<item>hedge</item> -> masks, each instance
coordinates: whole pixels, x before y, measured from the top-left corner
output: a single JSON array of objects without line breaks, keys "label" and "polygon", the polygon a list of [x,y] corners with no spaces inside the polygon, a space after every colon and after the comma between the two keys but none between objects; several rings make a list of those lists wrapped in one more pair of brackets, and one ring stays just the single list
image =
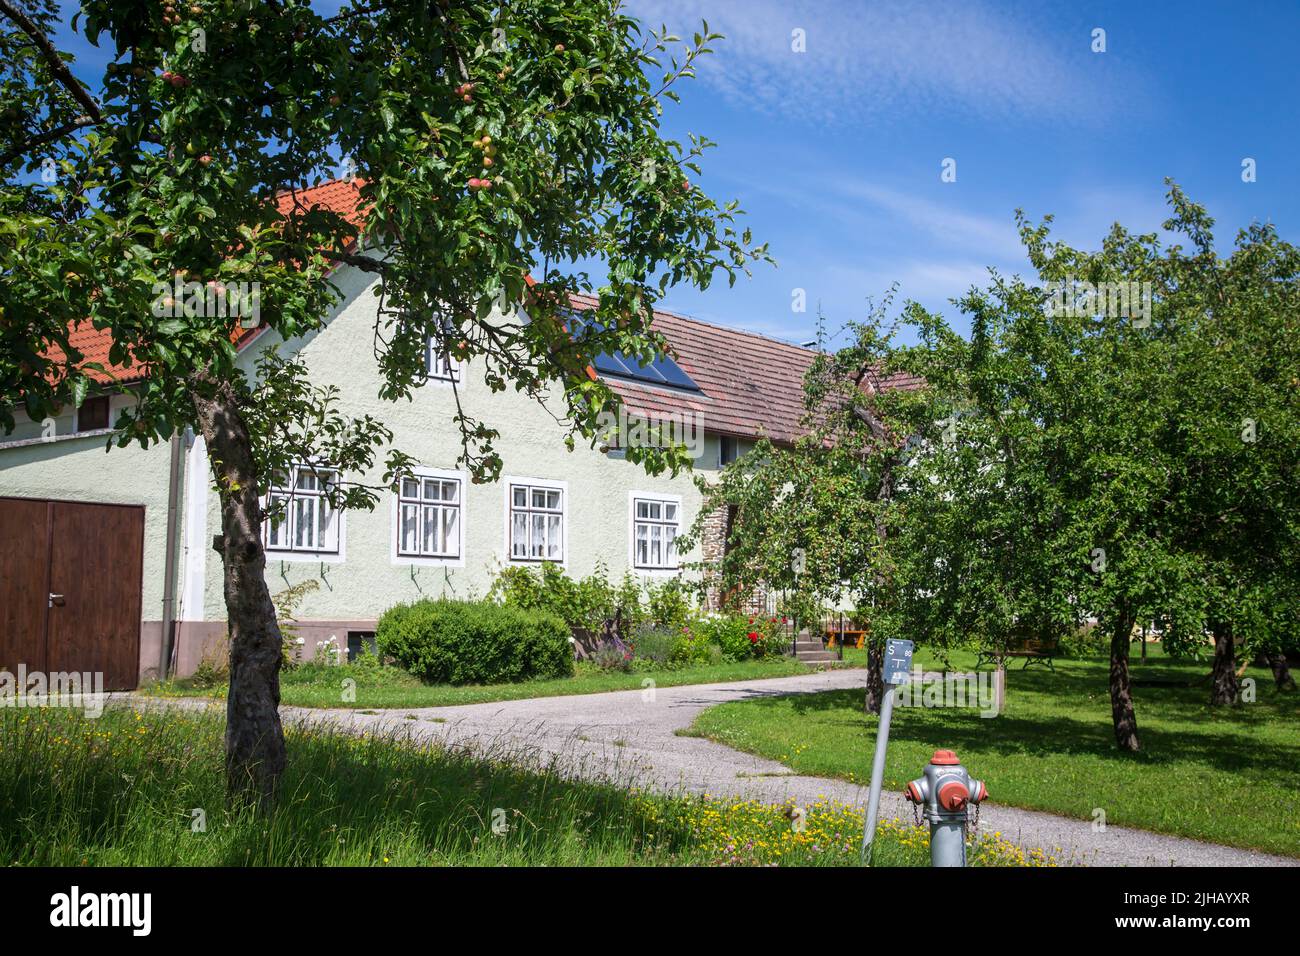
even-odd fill
[{"label": "hedge", "polygon": [[426,682],[458,684],[515,682],[535,678],[571,676],[575,664],[569,629],[561,619],[548,611],[523,609],[482,601],[434,600],[428,599],[392,607],[382,615],[375,630],[379,653],[393,658],[401,667]]}]

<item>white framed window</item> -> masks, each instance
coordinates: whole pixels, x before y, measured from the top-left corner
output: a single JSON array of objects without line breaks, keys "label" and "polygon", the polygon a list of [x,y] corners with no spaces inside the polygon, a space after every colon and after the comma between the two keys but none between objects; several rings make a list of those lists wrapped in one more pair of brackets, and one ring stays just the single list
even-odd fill
[{"label": "white framed window", "polygon": [[507,551],[511,561],[549,561],[564,564],[566,555],[567,487],[566,483],[537,479],[512,479],[506,481],[507,507]]},{"label": "white framed window", "polygon": [[464,497],[466,482],[464,473],[422,467],[413,469],[411,475],[400,480],[393,502],[393,562],[403,564],[464,564]]},{"label": "white framed window", "polygon": [[[463,363],[453,358],[444,347],[445,335],[431,335],[426,339],[424,356],[427,381],[447,383],[459,383],[462,377]],[[447,321],[443,320],[443,326],[450,335],[454,330]]]},{"label": "white framed window", "polygon": [[301,463],[273,475],[267,498],[268,510],[278,505],[280,511],[263,522],[263,540],[268,552],[310,556],[342,556],[341,514],[331,504],[328,496],[338,477],[337,469],[317,464]]},{"label": "white framed window", "polygon": [[719,468],[723,467],[737,460],[742,454],[739,441],[735,436],[720,435],[719,440]]},{"label": "white framed window", "polygon": [[450,383],[459,383],[461,379],[461,363],[454,359],[442,348],[439,339],[431,336],[426,343],[425,356],[425,366],[428,379],[432,381],[440,381]]},{"label": "white framed window", "polygon": [[652,571],[676,571],[680,565],[676,542],[681,530],[681,500],[679,496],[637,492],[630,492],[630,562],[634,569]]}]

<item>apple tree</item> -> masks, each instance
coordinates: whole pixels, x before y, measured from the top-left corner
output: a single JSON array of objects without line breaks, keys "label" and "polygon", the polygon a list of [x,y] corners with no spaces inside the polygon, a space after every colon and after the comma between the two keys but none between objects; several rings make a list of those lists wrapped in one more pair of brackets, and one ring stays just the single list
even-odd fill
[{"label": "apple tree", "polygon": [[[331,389],[313,387],[298,361],[268,350],[251,376],[236,362],[239,330],[221,310],[190,306],[158,318],[158,284],[181,279],[218,291],[244,281],[260,286],[259,321],[287,340],[317,329],[338,295],[330,276],[341,267],[361,269],[377,280],[376,348],[384,400],[408,399],[425,377],[423,354],[429,339],[454,358],[477,361],[491,390],[516,389],[550,406],[573,442],[592,439],[615,395],[586,372],[592,354],[615,350],[647,358],[668,346],[649,324],[653,303],[672,285],[734,278],[768,253],[735,225],[738,204],[713,201],[695,182],[708,139],[673,140],[661,128],[663,111],[717,37],[705,27],[675,55],[679,38],[644,29],[613,0],[521,0],[503,5],[444,0],[351,0],[324,14],[307,3],[246,0],[86,0],[72,24],[108,61],[92,75],[53,43],[58,14],[53,0],[0,0],[0,178],[0,424],[11,429],[17,406],[36,419],[122,368],[148,370],[129,409],[115,423],[117,444],[158,442],[189,426],[206,439],[221,511],[220,550],[232,653],[226,746],[229,790],[269,801],[286,758],[278,712],[281,639],[264,576],[262,528],[268,477],[292,460],[328,460],[343,477],[329,489],[339,507],[373,506],[379,489],[346,480],[383,458],[385,483],[409,464],[380,420],[346,416]],[[478,481],[498,477],[497,428],[461,411],[462,463]],[[302,201],[302,189],[341,174],[354,190],[359,216]],[[69,333],[87,325],[111,334],[110,367],[96,367],[75,349]],[[652,471],[685,464],[682,449],[634,449],[628,455]],[[568,296],[578,292],[599,294],[599,304],[580,328],[567,319]]]}]

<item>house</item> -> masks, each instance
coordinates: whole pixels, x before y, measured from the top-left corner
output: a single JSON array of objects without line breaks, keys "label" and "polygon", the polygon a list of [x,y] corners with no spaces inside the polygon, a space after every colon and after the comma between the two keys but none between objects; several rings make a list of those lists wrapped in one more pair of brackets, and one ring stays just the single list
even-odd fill
[{"label": "house", "polygon": [[[458,364],[430,352],[427,380],[413,402],[387,403],[378,398],[379,373],[373,351],[375,277],[346,265],[333,276],[343,295],[318,331],[287,343],[267,328],[249,330],[239,339],[240,361],[251,371],[261,350],[274,345],[303,356],[315,380],[338,386],[343,410],[378,417],[394,432],[393,444],[420,463],[412,477],[386,493],[373,511],[332,512],[320,491],[326,468],[295,468],[268,491],[289,501],[282,520],[266,525],[267,582],[273,594],[304,581],[318,582],[296,608],[297,630],[309,658],[322,641],[353,648],[374,629],[379,614],[394,604],[427,596],[483,597],[501,568],[554,560],[579,577],[603,564],[615,580],[628,571],[652,580],[679,574],[683,561],[715,558],[723,545],[726,515],[710,515],[700,554],[678,554],[673,539],[695,520],[702,499],[691,474],[648,476],[616,447],[566,449],[561,426],[531,399],[511,391],[490,393],[474,363]],[[164,631],[174,635],[171,671],[184,676],[220,647],[225,630],[220,557],[211,548],[221,523],[203,440],[188,434],[149,448],[105,448],[118,409],[134,400],[129,392],[96,396],[46,422],[23,421],[0,445],[0,667],[50,671],[101,671],[108,689],[127,688],[158,672]],[[609,355],[593,363],[634,417],[674,418],[688,425],[696,472],[707,476],[751,447],[761,434],[786,443],[798,435],[803,378],[815,351],[662,311],[652,319],[679,355],[647,369]],[[461,449],[452,380],[466,412],[499,429],[504,476],[496,484],[473,484],[455,463]],[[356,188],[338,181],[307,191],[304,201],[346,206]],[[76,345],[94,359],[106,359],[108,336],[86,327]],[[376,473],[343,478],[380,484]],[[579,312],[593,304],[580,296],[571,303]]]}]

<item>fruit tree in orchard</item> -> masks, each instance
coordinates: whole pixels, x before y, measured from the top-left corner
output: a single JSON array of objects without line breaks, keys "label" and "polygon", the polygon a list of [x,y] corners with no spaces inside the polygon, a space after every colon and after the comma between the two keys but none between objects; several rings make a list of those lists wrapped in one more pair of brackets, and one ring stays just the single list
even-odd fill
[{"label": "fruit tree in orchard", "polygon": [[[189,426],[206,438],[221,509],[221,547],[231,648],[227,757],[230,789],[270,798],[285,758],[277,707],[281,638],[264,578],[263,493],[272,471],[308,456],[330,461],[344,478],[329,491],[340,507],[372,506],[380,489],[347,481],[382,462],[385,483],[409,464],[378,419],[343,415],[332,390],[313,386],[300,362],[267,351],[252,377],[236,366],[237,329],[228,318],[189,308],[160,320],[153,310],[158,282],[259,283],[261,323],[288,339],[317,329],[336,296],[329,275],[343,266],[362,270],[378,279],[376,347],[384,400],[408,399],[423,377],[427,341],[480,366],[490,389],[513,388],[556,408],[572,442],[594,436],[600,413],[617,401],[609,388],[585,375],[589,356],[614,350],[648,359],[667,345],[649,326],[652,306],[668,286],[734,278],[768,253],[734,226],[737,203],[720,204],[686,182],[708,140],[673,141],[661,132],[661,114],[716,36],[705,29],[671,57],[679,38],[645,31],[612,0],[521,0],[503,5],[462,2],[351,2],[326,15],[305,4],[210,0],[200,3],[91,0],[72,23],[109,61],[101,71],[81,68],[53,42],[59,9],[51,0],[0,0],[0,175],[0,310],[0,425],[12,428],[14,406],[38,420],[109,375],[74,348],[69,333],[87,325],[111,335],[110,368],[144,370],[135,402],[114,423],[118,444],[158,442]],[[463,465],[480,481],[500,472],[494,424],[459,413]],[[357,215],[301,201],[302,189],[341,174],[355,187]],[[598,293],[600,304],[579,334],[562,311],[574,292]],[[683,466],[681,449],[636,449],[628,455],[653,470]],[[603,279],[570,267],[574,262],[600,263]],[[502,321],[526,308],[527,321]]]}]

